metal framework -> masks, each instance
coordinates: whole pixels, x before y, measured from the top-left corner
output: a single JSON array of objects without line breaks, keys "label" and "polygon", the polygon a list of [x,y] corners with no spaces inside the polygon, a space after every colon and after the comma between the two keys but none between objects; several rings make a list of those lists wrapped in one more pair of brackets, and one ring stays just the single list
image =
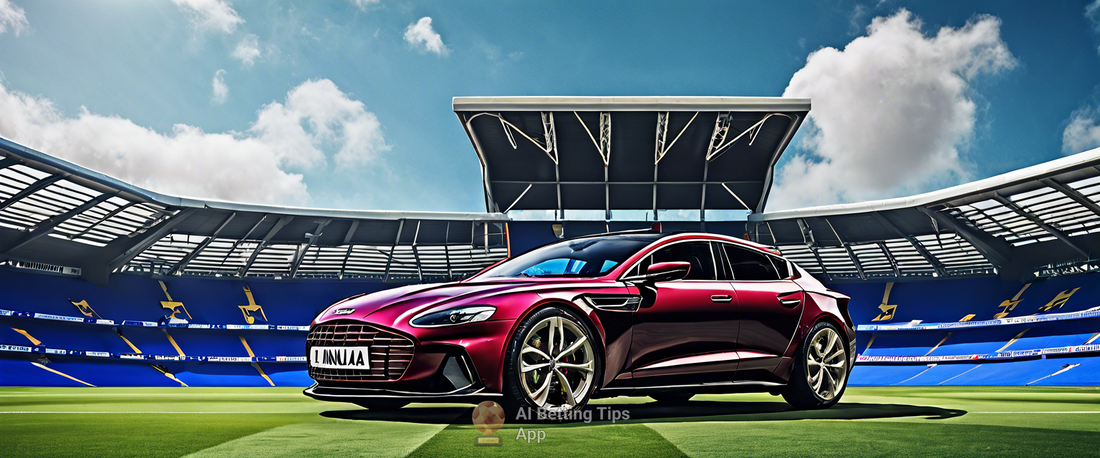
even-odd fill
[{"label": "metal framework", "polygon": [[[608,98],[524,97],[482,98],[454,98],[454,108],[480,160],[488,210],[555,210],[558,219],[564,219],[565,210],[604,210],[604,220],[610,220],[613,209],[651,210],[655,218],[659,210],[699,209],[701,221],[708,209],[739,209],[762,212],[774,165],[810,109],[807,99],[712,97],[612,97]],[[654,147],[652,171],[638,146],[651,137]],[[544,141],[537,141],[527,133],[542,124]],[[552,162],[543,164],[532,152],[545,152]],[[528,144],[515,140],[516,133],[529,140]],[[712,122],[715,130],[703,131]]]},{"label": "metal framework", "polygon": [[909,278],[999,275],[1006,280],[1096,270],[1097,258],[1091,254],[1100,250],[1100,148],[969,184],[911,197],[749,215],[748,232],[757,233],[764,224],[771,237],[757,240],[762,243],[773,242],[780,250],[812,273],[821,274],[834,281],[881,278],[896,280]]},{"label": "metal framework", "polygon": [[[177,198],[142,189],[0,138],[0,261],[10,265],[31,265],[56,272],[77,274],[97,283],[105,284],[110,274],[122,272],[158,276],[192,276],[294,278],[370,278],[391,281],[443,280],[467,276],[507,256],[508,249],[502,232],[507,219],[503,214],[319,210],[289,208]],[[553,116],[548,116],[544,134],[553,155]],[[456,237],[451,224],[469,224],[471,237]]]}]

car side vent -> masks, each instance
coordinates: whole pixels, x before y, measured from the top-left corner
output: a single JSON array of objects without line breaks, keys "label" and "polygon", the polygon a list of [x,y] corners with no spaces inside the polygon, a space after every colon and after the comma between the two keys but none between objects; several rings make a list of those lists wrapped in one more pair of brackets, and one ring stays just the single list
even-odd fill
[{"label": "car side vent", "polygon": [[641,302],[641,297],[633,295],[603,295],[591,294],[583,296],[584,300],[588,305],[598,309],[624,311],[634,311],[638,309]]}]

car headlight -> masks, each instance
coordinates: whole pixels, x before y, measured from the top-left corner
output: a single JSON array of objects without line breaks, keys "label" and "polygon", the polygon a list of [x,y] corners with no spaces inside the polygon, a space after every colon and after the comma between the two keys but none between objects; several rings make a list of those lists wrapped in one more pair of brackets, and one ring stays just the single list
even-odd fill
[{"label": "car headlight", "polygon": [[417,327],[431,327],[450,326],[484,321],[489,319],[494,313],[496,308],[491,306],[475,305],[421,313],[410,320],[411,325]]}]

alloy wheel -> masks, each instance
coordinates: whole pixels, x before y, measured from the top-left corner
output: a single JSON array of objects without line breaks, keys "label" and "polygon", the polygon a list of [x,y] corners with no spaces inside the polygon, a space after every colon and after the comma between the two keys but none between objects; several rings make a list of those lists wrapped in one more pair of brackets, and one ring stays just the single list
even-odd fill
[{"label": "alloy wheel", "polygon": [[832,400],[843,388],[846,381],[848,362],[844,350],[842,340],[835,330],[829,327],[824,327],[812,336],[806,356],[807,369],[806,374],[811,389],[822,399],[826,401]]},{"label": "alloy wheel", "polygon": [[569,411],[585,400],[595,377],[595,357],[591,343],[579,324],[560,316],[551,316],[535,324],[523,338],[519,359],[520,384],[527,398],[538,407],[551,411]]}]

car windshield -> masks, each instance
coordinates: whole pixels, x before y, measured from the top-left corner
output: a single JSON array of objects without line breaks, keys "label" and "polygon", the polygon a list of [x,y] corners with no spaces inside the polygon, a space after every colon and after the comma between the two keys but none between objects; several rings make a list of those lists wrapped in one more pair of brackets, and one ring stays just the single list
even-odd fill
[{"label": "car windshield", "polygon": [[596,238],[584,238],[556,243],[538,248],[506,261],[482,274],[481,277],[594,277],[606,274],[635,253],[659,238],[659,234],[655,236],[648,235],[612,236]]}]

